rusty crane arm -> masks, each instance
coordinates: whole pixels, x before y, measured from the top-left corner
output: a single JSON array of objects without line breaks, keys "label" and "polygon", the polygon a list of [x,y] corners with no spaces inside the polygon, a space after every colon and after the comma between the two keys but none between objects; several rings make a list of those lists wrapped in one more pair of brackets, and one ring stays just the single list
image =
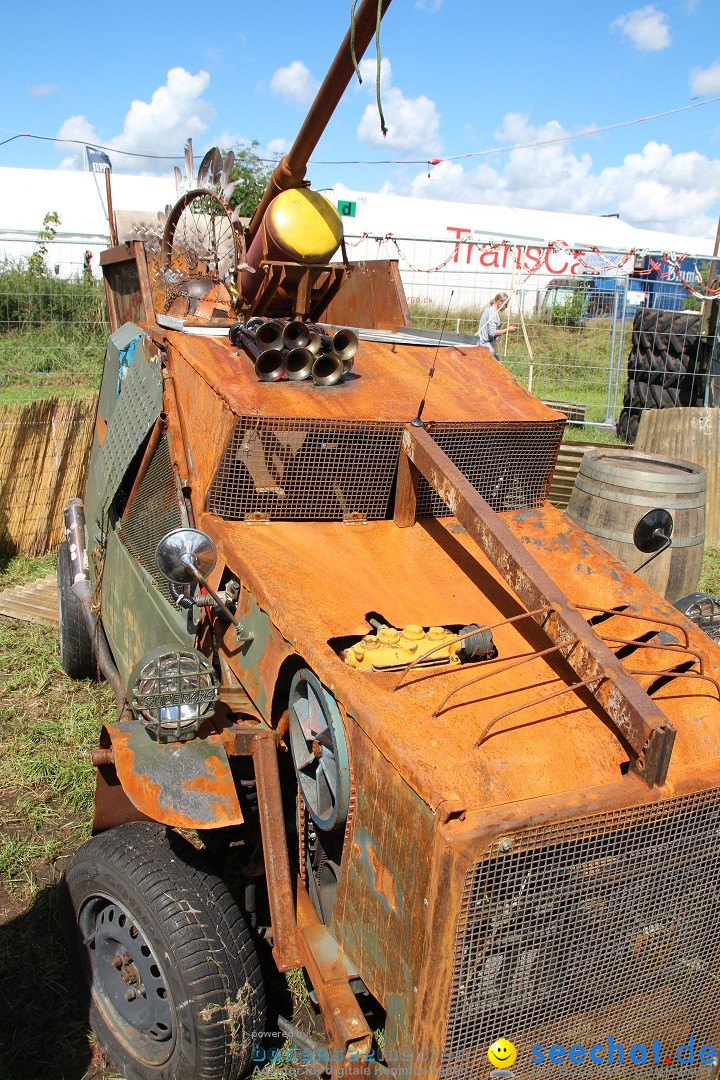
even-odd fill
[{"label": "rusty crane arm", "polygon": [[[288,154],[283,157],[275,168],[265,191],[250,221],[247,241],[249,245],[257,232],[271,200],[281,191],[301,185],[305,177],[308,160],[327,126],[354,73],[350,45],[351,36],[349,28]],[[379,3],[381,18],[385,13],[392,0],[362,0],[355,16],[354,40],[356,59],[362,57],[376,29]]]},{"label": "rusty crane arm", "polygon": [[563,653],[568,663],[597,700],[615,730],[631,751],[633,770],[651,787],[665,782],[676,731],[672,724],[568,599],[556,581],[547,573],[443,451],[424,428],[408,424],[404,430],[396,506],[396,524],[407,526],[413,524],[418,472],[423,475],[504,579],[553,644],[564,646]]}]

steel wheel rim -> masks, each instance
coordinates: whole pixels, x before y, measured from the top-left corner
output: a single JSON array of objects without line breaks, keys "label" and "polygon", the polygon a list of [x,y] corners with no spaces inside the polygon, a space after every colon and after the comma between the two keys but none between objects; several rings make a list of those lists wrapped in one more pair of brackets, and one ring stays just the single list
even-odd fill
[{"label": "steel wheel rim", "polygon": [[[208,264],[208,272],[219,280],[224,280],[226,276],[235,284],[239,265],[244,257],[239,231],[232,221],[232,206],[221,194],[205,189],[196,189],[185,193],[172,209],[165,226],[161,247],[161,263],[164,268],[179,271],[187,278],[191,278],[200,263]],[[216,213],[208,214],[202,207],[213,206]],[[198,204],[199,212],[193,211],[193,204]],[[227,249],[221,254],[220,250],[223,246]]]},{"label": "steel wheel rim", "polygon": [[170,1058],[175,1046],[177,1025],[175,1007],[167,978],[140,924],[121,903],[111,897],[96,895],[87,900],[80,911],[78,923],[83,942],[85,963],[89,973],[92,997],[114,1037],[137,1059],[150,1066],[160,1066]]},{"label": "steel wheel rim", "polygon": [[340,713],[336,703],[311,672],[298,672],[292,683],[289,701],[289,735],[297,777],[301,791],[313,819],[322,829],[329,829],[346,821],[349,798],[349,766]]}]

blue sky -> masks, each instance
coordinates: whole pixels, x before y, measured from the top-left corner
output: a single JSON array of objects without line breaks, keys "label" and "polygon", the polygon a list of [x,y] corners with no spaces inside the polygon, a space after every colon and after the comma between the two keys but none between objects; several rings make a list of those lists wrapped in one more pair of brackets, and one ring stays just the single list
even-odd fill
[{"label": "blue sky", "polygon": [[[701,235],[714,235],[720,210],[720,100],[658,119],[582,138],[451,161],[447,159],[599,128],[720,97],[720,0],[608,0],[594,4],[518,0],[492,5],[470,0],[393,0],[381,28],[383,104],[390,131],[383,141],[374,104],[374,60],[365,59],[363,87],[350,86],[313,158],[320,161],[442,158],[440,165],[311,165],[307,174],[316,188],[340,182],[355,189],[590,213],[614,213],[636,224]],[[185,138],[192,134],[196,150],[256,139],[267,156],[286,150],[349,22],[350,0],[271,0],[225,8],[176,0],[175,4],[57,5],[40,0],[24,13],[18,8],[5,24],[0,103],[0,140],[17,131],[85,139],[134,152],[181,154]],[[81,168],[76,147],[22,138],[0,147],[0,166]],[[114,169],[163,172],[173,164],[112,155]]]}]

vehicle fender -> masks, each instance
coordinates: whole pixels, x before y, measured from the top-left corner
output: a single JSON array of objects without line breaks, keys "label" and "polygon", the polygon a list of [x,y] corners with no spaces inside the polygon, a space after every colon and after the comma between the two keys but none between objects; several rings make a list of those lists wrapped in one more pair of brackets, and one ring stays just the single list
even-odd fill
[{"label": "vehicle fender", "polygon": [[183,828],[211,828],[241,824],[243,818],[227,755],[222,743],[211,735],[201,736],[186,742],[159,743],[152,738],[138,720],[130,720],[105,726],[112,746],[115,771],[125,795],[141,813],[151,819],[166,825]]}]

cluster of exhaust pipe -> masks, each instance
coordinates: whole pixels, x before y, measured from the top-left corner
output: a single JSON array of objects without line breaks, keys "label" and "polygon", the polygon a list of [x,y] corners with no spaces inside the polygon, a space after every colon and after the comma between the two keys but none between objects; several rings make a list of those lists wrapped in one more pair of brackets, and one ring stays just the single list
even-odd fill
[{"label": "cluster of exhaust pipe", "polygon": [[229,331],[230,340],[236,348],[242,347],[254,361],[257,377],[262,381],[271,382],[286,378],[295,382],[311,378],[317,386],[329,386],[336,383],[351,370],[358,347],[358,337],[351,329],[343,328],[330,335],[328,328],[317,324],[306,324],[299,320],[266,319],[256,316],[232,326]]}]

